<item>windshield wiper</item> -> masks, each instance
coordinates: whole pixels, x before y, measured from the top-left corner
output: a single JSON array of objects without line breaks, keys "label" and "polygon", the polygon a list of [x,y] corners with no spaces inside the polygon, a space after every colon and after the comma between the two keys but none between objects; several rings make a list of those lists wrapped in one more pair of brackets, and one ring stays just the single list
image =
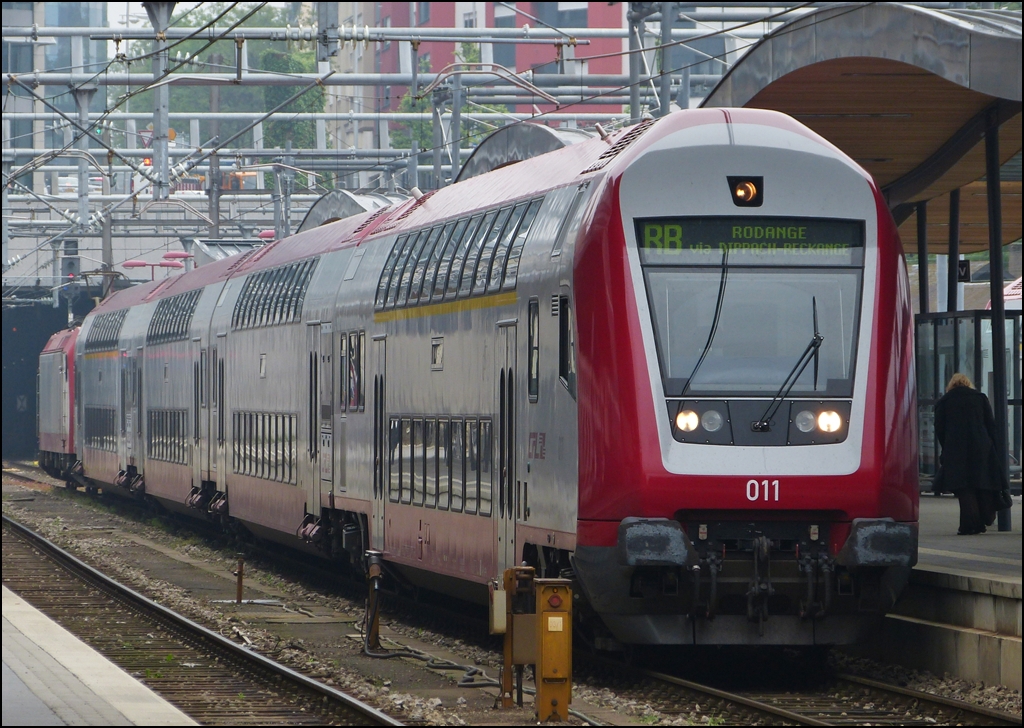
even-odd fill
[{"label": "windshield wiper", "polygon": [[723,305],[727,281],[728,269],[728,260],[729,250],[726,246],[724,249],[722,266],[722,274],[720,280],[720,286],[712,324],[706,344],[695,366],[680,392],[678,396],[683,397],[688,389],[698,371],[710,350],[713,341],[716,335]]},{"label": "windshield wiper", "polygon": [[816,303],[816,298],[812,296],[813,325],[814,329],[813,336],[798,360],[785,379],[777,393],[773,397],[764,413],[760,419],[751,423],[751,429],[756,432],[765,432],[770,431],[770,422],[777,412],[783,401],[790,392],[812,359],[814,363],[814,389],[817,389],[819,361],[819,350],[824,338],[818,331],[818,325]]}]

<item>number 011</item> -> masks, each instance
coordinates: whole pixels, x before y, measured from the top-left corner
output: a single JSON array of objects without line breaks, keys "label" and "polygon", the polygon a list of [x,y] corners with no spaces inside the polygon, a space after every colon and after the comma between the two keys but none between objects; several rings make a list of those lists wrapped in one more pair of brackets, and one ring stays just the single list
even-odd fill
[{"label": "number 011", "polygon": [[[768,480],[759,481],[755,479],[749,479],[746,485],[746,496],[749,501],[759,501],[762,497],[762,488],[763,490],[763,500],[767,503],[770,499],[779,502],[779,480],[773,480],[769,482]],[[773,492],[773,499],[769,494]]]}]

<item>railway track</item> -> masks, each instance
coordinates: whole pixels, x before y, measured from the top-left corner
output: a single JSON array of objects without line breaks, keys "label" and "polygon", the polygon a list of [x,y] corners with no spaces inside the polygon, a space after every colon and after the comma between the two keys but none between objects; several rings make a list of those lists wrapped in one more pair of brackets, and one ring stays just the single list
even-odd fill
[{"label": "railway track", "polygon": [[[669,716],[691,714],[695,705],[701,706],[699,712],[732,723],[760,725],[1021,725],[1021,718],[1013,714],[851,675],[835,675],[816,690],[731,692],[664,673],[624,666],[621,662],[588,656],[583,660],[577,660],[579,676],[589,678],[592,686],[607,685],[624,697],[646,703],[659,712]],[[22,473],[5,469],[4,474],[39,483],[31,466],[21,463]],[[447,623],[443,617],[430,620],[430,628],[447,633],[448,629],[433,622]],[[425,616],[422,604],[414,621],[421,622]],[[290,565],[292,560],[277,554],[265,554],[274,559],[284,558]],[[305,563],[304,571],[317,572],[315,568]],[[596,725],[601,722],[590,718],[589,722]]]},{"label": "railway track", "polygon": [[731,692],[664,673],[588,656],[591,675],[601,681],[610,680],[617,690],[663,714],[689,714],[695,712],[692,706],[700,705],[699,712],[723,720],[728,724],[836,726],[871,725],[985,725],[990,726],[1021,725],[1021,716],[919,691],[900,687],[852,675],[838,675],[826,680],[820,688],[770,692],[750,691]]},{"label": "railway track", "polygon": [[202,724],[345,725],[402,725],[387,715],[343,693],[248,650],[120,585],[35,533],[5,516],[3,520],[3,584],[134,676]]}]

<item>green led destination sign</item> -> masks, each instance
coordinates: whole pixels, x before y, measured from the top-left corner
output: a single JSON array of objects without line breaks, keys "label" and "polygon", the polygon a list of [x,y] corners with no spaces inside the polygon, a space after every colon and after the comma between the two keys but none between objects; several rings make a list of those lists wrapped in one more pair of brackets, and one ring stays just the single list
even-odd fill
[{"label": "green led destination sign", "polygon": [[731,265],[861,265],[863,258],[863,224],[859,221],[807,218],[742,217],[684,217],[641,219],[636,221],[637,241],[643,263],[661,265],[720,265],[727,249]]}]

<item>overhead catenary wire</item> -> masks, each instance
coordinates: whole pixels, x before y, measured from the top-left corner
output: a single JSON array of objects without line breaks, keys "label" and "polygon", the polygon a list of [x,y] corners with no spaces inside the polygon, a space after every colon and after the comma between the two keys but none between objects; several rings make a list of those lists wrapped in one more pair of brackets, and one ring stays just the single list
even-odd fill
[{"label": "overhead catenary wire", "polygon": [[[563,112],[567,109],[586,104],[599,98],[608,97],[629,88],[629,84],[625,84],[596,93],[591,94],[586,97],[581,97],[577,100],[564,104],[558,112]],[[355,175],[363,171],[372,172],[384,172],[393,171],[399,166],[394,162],[374,162],[358,169],[350,171],[337,175],[342,178],[351,178]],[[714,31],[697,37],[701,38],[728,33],[737,28],[757,22],[763,22],[767,19],[771,19],[783,16],[788,12],[792,12],[793,8],[790,8],[781,12],[773,14],[757,21],[753,21],[736,26]],[[151,88],[152,84],[141,87],[130,93],[126,94],[124,98],[107,110],[109,114],[130,98]],[[525,119],[517,119],[512,123],[522,123],[525,121],[535,121],[543,119],[550,116],[553,112],[540,112]],[[637,49],[641,52],[653,51],[659,48],[689,42],[693,39],[685,39],[662,46],[649,46],[645,48]],[[745,49],[734,49],[715,56],[708,56],[717,59],[726,57],[731,53],[735,53],[740,52]],[[675,69],[670,69],[663,72],[665,73],[674,73],[698,64],[696,63],[690,63]],[[475,135],[467,132],[460,136],[460,140],[464,141]],[[137,198],[140,191],[136,191],[135,194],[123,199],[123,203],[133,198]],[[117,209],[117,206],[111,206],[104,211],[110,213]],[[621,56],[629,53],[628,50],[609,55],[617,55]],[[433,151],[432,149],[424,149],[421,153],[427,153]],[[237,28],[238,24],[236,22],[229,31]],[[804,7],[812,3],[804,3],[797,7]],[[585,57],[580,59],[600,57],[599,55]],[[268,204],[264,204],[257,209],[264,209]],[[480,106],[474,102],[466,100],[472,105]],[[336,139],[337,135],[336,129],[332,134]],[[409,152],[405,152],[403,156],[407,158]],[[179,68],[185,64],[181,63],[175,68]],[[445,145],[446,147],[451,141],[449,138]],[[239,216],[244,213],[240,211],[236,216]],[[72,144],[77,141],[77,137],[72,142]],[[196,54],[190,54],[194,58]],[[109,69],[110,65],[108,62],[107,66]],[[211,44],[217,41],[210,41]],[[217,40],[222,40],[225,38],[221,38]],[[219,145],[220,148],[225,145]]]}]

